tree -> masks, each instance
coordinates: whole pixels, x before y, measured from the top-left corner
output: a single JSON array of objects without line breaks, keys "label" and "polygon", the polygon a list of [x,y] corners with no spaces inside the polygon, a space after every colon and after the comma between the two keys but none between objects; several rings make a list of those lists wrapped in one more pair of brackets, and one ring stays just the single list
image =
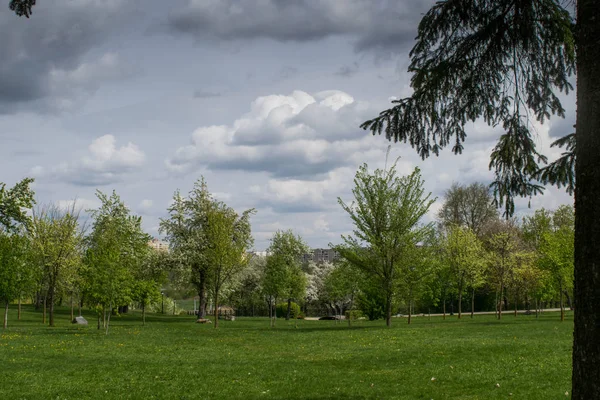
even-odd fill
[{"label": "tree", "polygon": [[498,221],[489,227],[485,241],[485,245],[488,251],[488,274],[490,281],[494,286],[496,291],[496,307],[498,320],[502,318],[502,306],[504,302],[506,288],[512,275],[518,263],[519,239],[519,231],[512,221]]},{"label": "tree", "polygon": [[433,228],[427,235],[422,242],[416,243],[409,243],[405,246],[403,258],[400,260],[399,279],[399,287],[403,296],[407,303],[408,315],[407,323],[410,324],[416,299],[420,297],[426,286],[426,280],[435,270],[436,265],[434,259],[436,250],[432,242],[432,238]]},{"label": "tree", "polygon": [[[410,53],[413,95],[396,101],[393,108],[383,111],[378,117],[363,124],[364,128],[380,134],[384,131],[388,140],[410,142],[423,158],[436,154],[444,147],[453,144],[454,153],[462,153],[466,122],[482,118],[490,125],[502,124],[505,130],[491,156],[490,167],[497,171],[493,188],[498,204],[502,203],[508,216],[514,211],[513,196],[532,196],[544,189],[534,180],[566,186],[569,191],[574,189],[577,208],[575,236],[575,324],[573,355],[573,400],[600,397],[600,364],[595,362],[600,356],[600,303],[589,299],[600,299],[600,274],[597,262],[600,258],[600,232],[597,228],[600,212],[596,200],[600,194],[600,117],[596,107],[600,100],[600,83],[597,72],[597,61],[600,57],[600,24],[596,21],[600,11],[600,2],[593,0],[566,2],[555,0],[514,1],[510,0],[456,1],[438,1],[423,18],[419,26],[417,42]],[[567,146],[567,153],[544,169],[538,166],[547,160],[536,149],[531,133],[530,116],[542,122],[553,114],[564,116],[564,110],[555,91],[567,91],[572,88],[568,78],[577,70],[577,102],[576,135],[568,135],[554,142],[555,146]],[[566,8],[576,3],[575,14]]]},{"label": "tree", "polygon": [[131,215],[129,210],[113,190],[111,197],[97,190],[97,196],[102,204],[97,210],[88,210],[93,220],[91,233],[87,239],[88,248],[85,256],[88,287],[90,297],[102,306],[107,334],[109,329],[110,318],[113,308],[124,304],[128,304],[131,299],[134,282],[133,272],[139,268],[139,264],[144,261],[148,253],[153,250],[147,245],[151,237],[142,231],[141,224],[141,217]]},{"label": "tree", "polygon": [[445,247],[446,257],[450,270],[455,282],[458,294],[458,320],[462,315],[462,296],[467,286],[471,286],[473,296],[474,291],[478,284],[479,279],[485,266],[483,251],[481,244],[475,233],[469,228],[456,225],[448,227]]},{"label": "tree", "polygon": [[[337,305],[340,315],[344,315],[344,310],[352,310],[354,305],[355,299],[359,292],[362,272],[344,260],[335,264],[334,268],[329,271],[323,282],[324,290],[328,298],[333,304]],[[351,326],[352,315],[349,312],[347,316],[348,322],[348,326]]]},{"label": "tree", "polygon": [[159,301],[161,297],[160,285],[166,279],[166,270],[170,260],[168,253],[159,250],[151,249],[146,253],[144,258],[133,271],[134,284],[132,290],[132,299],[140,304],[142,308],[142,322],[145,326],[146,318],[146,307]]},{"label": "tree", "polygon": [[431,224],[419,227],[418,223],[435,200],[430,199],[431,194],[424,195],[423,182],[418,167],[409,176],[396,177],[395,163],[387,170],[376,169],[372,174],[365,163],[357,172],[354,180],[355,186],[353,190],[354,202],[348,205],[338,198],[338,202],[350,216],[355,226],[354,237],[341,235],[345,244],[334,246],[342,257],[374,279],[386,298],[386,325],[391,326],[392,307],[400,262],[405,255],[407,248],[423,240],[431,229]]},{"label": "tree", "polygon": [[208,264],[205,254],[208,245],[206,236],[207,213],[214,200],[203,177],[195,183],[187,198],[182,197],[178,189],[174,194],[172,205],[168,208],[169,218],[160,220],[160,226],[159,231],[166,234],[166,238],[169,242],[172,255],[178,259],[182,265],[187,267],[192,284],[196,287],[200,302],[198,317],[202,318],[206,315],[208,278],[207,274]]},{"label": "tree", "polygon": [[453,183],[450,189],[446,191],[443,205],[438,213],[438,217],[443,226],[447,227],[451,225],[463,226],[467,227],[474,232],[476,236],[479,236],[483,227],[492,220],[496,219],[498,214],[493,204],[493,198],[490,193],[488,187],[481,183],[473,183],[467,186]]},{"label": "tree", "polygon": [[83,232],[79,226],[79,212],[76,208],[76,201],[65,211],[54,205],[48,205],[34,211],[32,229],[31,228],[32,242],[36,261],[41,268],[45,290],[44,300],[49,306],[49,325],[54,327],[54,306],[58,295],[64,290],[68,290],[69,286],[74,290],[72,283],[76,280],[81,263],[83,239]]},{"label": "tree", "polygon": [[213,327],[218,328],[218,320],[220,293],[224,285],[231,283],[232,279],[244,269],[248,261],[247,251],[251,248],[253,242],[249,217],[255,213],[254,209],[246,210],[240,215],[222,202],[214,201],[207,212],[206,236],[208,247],[206,251],[206,259],[209,266],[208,271],[209,279],[212,285],[212,290],[215,322]]},{"label": "tree", "polygon": [[[288,306],[286,316],[286,320],[290,320],[291,308],[291,303],[293,299],[302,299],[306,290],[307,280],[306,276],[301,267],[301,260],[302,256],[310,251],[309,247],[299,235],[295,235],[292,230],[284,231],[277,230],[271,239],[270,245],[268,249],[267,266],[265,273],[266,282],[265,286],[272,296],[281,296],[287,300]],[[272,275],[267,277],[268,273]]]},{"label": "tree", "polygon": [[9,234],[0,230],[0,301],[4,303],[4,317],[3,328],[6,329],[8,325],[8,311],[10,302],[21,295],[23,290],[30,285],[34,275],[34,271],[31,266],[30,259],[31,255],[30,242],[28,237],[22,233],[15,233]]},{"label": "tree", "polygon": [[28,19],[32,13],[32,7],[36,4],[36,0],[11,0],[9,4],[9,8],[16,13],[17,16],[24,16]]},{"label": "tree", "polygon": [[9,232],[18,232],[21,226],[28,228],[31,223],[31,219],[27,214],[27,210],[31,209],[35,202],[34,197],[34,193],[29,186],[35,181],[31,178],[26,178],[15,184],[11,189],[6,189],[6,184],[0,181],[0,229]]}]

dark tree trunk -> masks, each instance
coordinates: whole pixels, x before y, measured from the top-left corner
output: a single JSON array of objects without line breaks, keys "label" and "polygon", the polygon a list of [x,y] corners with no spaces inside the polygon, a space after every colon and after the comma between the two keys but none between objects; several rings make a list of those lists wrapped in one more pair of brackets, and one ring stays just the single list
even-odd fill
[{"label": "dark tree trunk", "polygon": [[46,324],[47,308],[47,301],[46,296],[44,296],[43,303],[43,322],[44,326]]},{"label": "dark tree trunk", "polygon": [[290,318],[291,310],[291,298],[288,298],[287,307],[286,320],[287,322]]},{"label": "dark tree trunk", "polygon": [[142,311],[143,325],[145,326],[146,319],[145,306],[145,302],[142,302]]},{"label": "dark tree trunk", "polygon": [[218,290],[215,290],[214,307],[214,320],[215,318],[214,326],[215,330],[218,326],[219,319],[218,310],[218,304],[219,296],[218,298],[219,293]]},{"label": "dark tree trunk", "polygon": [[411,320],[412,314],[411,305],[412,301],[410,300],[409,299],[408,308],[408,324],[411,324]]},{"label": "dark tree trunk", "polygon": [[564,321],[565,317],[564,312],[564,304],[563,297],[562,284],[561,282],[559,289],[559,300],[560,314],[560,318],[561,322]]},{"label": "dark tree trunk", "polygon": [[73,321],[74,319],[74,306],[73,295],[71,295],[71,303],[70,316],[70,320]]},{"label": "dark tree trunk", "polygon": [[54,305],[55,301],[54,296],[54,291],[52,287],[48,292],[48,302],[49,322],[49,326],[54,327]]},{"label": "dark tree trunk", "polygon": [[598,61],[600,57],[600,0],[577,0],[577,112],[576,131],[577,135],[576,154],[575,224],[574,337],[573,357],[572,398],[578,400],[600,398],[600,303],[600,208],[597,203],[600,196],[600,75],[598,71]]},{"label": "dark tree trunk", "polygon": [[21,320],[21,296],[19,296],[18,301],[18,320]]},{"label": "dark tree trunk", "polygon": [[446,301],[444,298],[443,303],[443,318],[445,321],[446,317]]},{"label": "dark tree trunk", "polygon": [[3,322],[3,329],[5,329],[7,328],[8,314],[9,307],[9,303],[7,300],[5,303],[4,317]]},{"label": "dark tree trunk", "polygon": [[474,305],[475,293],[475,289],[472,289],[471,306],[471,317],[473,320],[474,316]]},{"label": "dark tree trunk", "polygon": [[392,296],[390,292],[389,291],[386,295],[386,325],[387,327],[391,327],[392,306]]},{"label": "dark tree trunk", "polygon": [[207,301],[206,290],[206,272],[201,269],[198,273],[198,281],[197,286],[199,299],[199,303],[198,318],[205,318],[206,316]]}]

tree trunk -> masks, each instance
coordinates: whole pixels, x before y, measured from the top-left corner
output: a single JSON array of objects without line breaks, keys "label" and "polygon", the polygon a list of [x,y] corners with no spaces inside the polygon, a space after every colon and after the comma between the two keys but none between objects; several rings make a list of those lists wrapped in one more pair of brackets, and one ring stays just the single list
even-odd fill
[{"label": "tree trunk", "polygon": [[504,289],[503,284],[501,284],[500,291],[499,303],[498,310],[498,319],[500,320],[502,316],[502,306],[504,294]]},{"label": "tree trunk", "polygon": [[3,329],[7,329],[8,315],[9,306],[9,302],[7,300],[5,303],[4,317],[3,322]]},{"label": "tree trunk", "polygon": [[73,295],[71,295],[71,305],[70,316],[70,320],[73,321],[74,319],[74,308]]},{"label": "tree trunk", "polygon": [[105,334],[108,335],[110,320],[110,319],[112,312],[112,303],[113,302],[109,303],[109,308],[108,317],[106,323],[106,329]]},{"label": "tree trunk", "polygon": [[560,285],[559,294],[559,300],[560,314],[560,318],[561,322],[563,322],[565,318],[564,311],[564,304],[563,297],[562,284]]},{"label": "tree trunk", "polygon": [[535,299],[535,307],[536,319],[540,318],[539,317],[539,301],[537,297]]},{"label": "tree trunk", "polygon": [[53,289],[49,289],[48,294],[48,299],[49,325],[50,327],[54,327],[54,306],[55,300],[54,291]]},{"label": "tree trunk", "polygon": [[408,314],[408,324],[411,324],[412,311],[411,310],[412,300],[409,300],[408,309],[409,313]]},{"label": "tree trunk", "polygon": [[21,295],[19,295],[18,302],[18,320],[21,320]]},{"label": "tree trunk", "polygon": [[205,272],[201,271],[199,274],[198,295],[199,295],[199,305],[198,318],[205,318],[206,314],[207,303],[206,294],[206,283]]},{"label": "tree trunk", "polygon": [[143,326],[145,326],[146,319],[145,306],[145,302],[142,302],[142,312]]},{"label": "tree trunk", "polygon": [[472,291],[471,304],[471,319],[475,318],[474,317],[474,302],[475,294],[475,290],[473,287]]},{"label": "tree trunk", "polygon": [[81,301],[78,301],[78,307],[79,315],[81,318],[82,314],[82,304],[83,300],[79,300]]},{"label": "tree trunk", "polygon": [[215,330],[218,326],[219,319],[218,310],[218,302],[219,298],[218,297],[219,293],[218,290],[215,290],[214,303],[214,320],[215,318],[214,326]]},{"label": "tree trunk", "polygon": [[386,295],[386,325],[387,327],[391,327],[392,306],[392,296],[390,292],[388,291]]},{"label": "tree trunk", "polygon": [[598,71],[598,61],[600,57],[600,22],[600,2],[596,0],[577,0],[576,44],[577,48],[577,111],[576,130],[577,134],[576,157],[575,219],[574,322],[573,371],[572,380],[572,399],[579,400],[600,398],[600,335],[600,245],[600,224],[600,209],[597,202],[600,195],[600,75]]},{"label": "tree trunk", "polygon": [[518,299],[516,291],[515,293],[515,297],[514,312],[514,316],[517,317],[518,309]]},{"label": "tree trunk", "polygon": [[460,290],[458,296],[458,319],[461,319],[462,311],[462,290]]},{"label": "tree trunk", "polygon": [[443,303],[443,320],[447,319],[446,318],[446,302],[444,298]]},{"label": "tree trunk", "polygon": [[46,324],[46,320],[47,306],[46,296],[44,296],[43,301],[43,322],[44,326]]},{"label": "tree trunk", "polygon": [[287,322],[290,318],[291,308],[291,298],[288,298],[287,307],[286,320]]}]

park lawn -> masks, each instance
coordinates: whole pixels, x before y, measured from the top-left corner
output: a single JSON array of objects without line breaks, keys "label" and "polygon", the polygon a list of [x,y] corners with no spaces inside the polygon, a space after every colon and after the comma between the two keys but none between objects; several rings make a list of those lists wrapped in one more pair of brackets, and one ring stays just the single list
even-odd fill
[{"label": "park lawn", "polygon": [[478,316],[474,319],[415,318],[410,326],[405,319],[394,319],[392,329],[386,328],[383,322],[358,321],[353,327],[331,321],[299,321],[298,326],[280,319],[272,330],[267,318],[241,318],[232,322],[221,321],[219,329],[215,330],[212,325],[195,324],[193,316],[148,315],[146,326],[142,326],[140,314],[136,312],[112,319],[109,335],[97,330],[93,313],[83,313],[90,323],[87,328],[69,324],[68,310],[59,307],[55,329],[41,325],[41,315],[26,305],[22,321],[17,321],[14,306],[9,316],[9,328],[0,336],[0,399],[335,399],[545,399],[565,399],[570,397],[572,314],[568,314],[568,321],[561,323],[556,313],[546,313],[537,320],[532,316],[503,316],[502,321],[496,321],[493,316]]}]

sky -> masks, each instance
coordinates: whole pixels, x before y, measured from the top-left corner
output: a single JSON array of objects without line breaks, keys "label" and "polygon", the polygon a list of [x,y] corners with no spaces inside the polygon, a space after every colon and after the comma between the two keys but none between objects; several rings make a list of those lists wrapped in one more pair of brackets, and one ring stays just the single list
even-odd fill
[{"label": "sky", "polygon": [[[187,194],[202,175],[214,196],[239,211],[255,207],[252,225],[256,251],[265,250],[274,231],[293,228],[313,249],[339,243],[341,235],[352,233],[352,222],[338,204],[338,198],[351,203],[354,174],[364,162],[372,169],[385,167],[389,142],[362,130],[359,125],[390,106],[390,100],[410,95],[409,55],[420,18],[434,2],[429,0],[173,0],[40,0],[30,19],[18,18],[5,7],[0,12],[0,181],[10,186],[27,176],[35,177],[34,188],[38,204],[57,204],[63,208],[74,202],[84,210],[100,206],[95,193],[116,191],[135,215],[141,215],[146,232],[159,238],[159,218],[165,218],[175,190]],[[388,164],[398,158],[397,173],[407,175],[416,167],[421,168],[426,190],[438,199],[422,222],[434,221],[446,191],[452,183],[492,182],[493,174],[488,168],[490,153],[501,131],[479,122],[470,125],[463,155],[454,155],[448,148],[438,156],[423,161],[408,144],[392,143]],[[567,113],[566,119],[554,118],[542,124],[534,123],[537,146],[553,161],[561,152],[550,148],[551,141],[572,131],[575,105],[574,94],[562,97]],[[542,206],[551,209],[573,201],[563,190],[548,188],[544,195],[517,201],[516,213],[519,218]]]}]

